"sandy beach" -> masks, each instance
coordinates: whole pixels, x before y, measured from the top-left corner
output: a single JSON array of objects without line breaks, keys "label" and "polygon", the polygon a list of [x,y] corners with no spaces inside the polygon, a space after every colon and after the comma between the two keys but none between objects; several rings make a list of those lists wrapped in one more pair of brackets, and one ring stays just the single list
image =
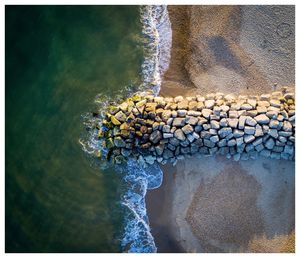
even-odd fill
[{"label": "sandy beach", "polygon": [[[196,157],[178,162],[176,166],[168,165],[162,166],[164,177],[162,187],[147,192],[146,203],[152,232],[159,252],[294,252],[295,208],[295,163],[291,161],[266,159],[261,157],[254,161],[250,160],[236,162],[219,156],[209,157]],[[168,6],[173,33],[170,66],[164,76],[161,92],[162,96],[192,95],[196,93],[204,94],[218,92],[248,95],[267,93],[285,86],[295,86],[295,62],[294,7],[290,6]]]}]

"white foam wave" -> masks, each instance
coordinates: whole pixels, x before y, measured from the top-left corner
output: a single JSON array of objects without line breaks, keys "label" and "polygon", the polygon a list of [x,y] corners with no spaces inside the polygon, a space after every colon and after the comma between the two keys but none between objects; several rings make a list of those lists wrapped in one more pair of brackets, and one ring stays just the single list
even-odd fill
[{"label": "white foam wave", "polygon": [[143,86],[153,91],[154,95],[158,95],[161,87],[161,82],[163,73],[168,69],[170,60],[170,53],[172,41],[172,31],[167,9],[167,6],[163,5],[157,6],[152,6],[142,6],[140,10],[141,15],[142,31],[146,41],[145,52],[145,57],[144,61],[142,65],[142,72]]},{"label": "white foam wave", "polygon": [[[159,166],[155,164],[150,167],[145,168],[133,160],[129,160],[126,167],[116,166],[115,170],[123,173],[124,182],[127,186],[127,190],[123,196],[121,202],[127,209],[124,232],[121,243],[124,252],[145,253],[157,251],[150,227],[146,209],[145,198],[148,189],[153,189],[158,188],[162,184],[163,174]],[[142,33],[145,39],[145,52],[144,61],[141,68],[142,72],[142,83],[139,88],[141,94],[146,94],[146,91],[153,93],[154,95],[158,95],[160,91],[162,76],[169,66],[171,43],[172,34],[171,27],[166,6],[142,6],[140,10],[142,29]],[[94,154],[98,152],[104,154],[106,150],[102,146],[102,141],[97,138],[98,131],[95,127],[95,123],[101,129],[105,111],[110,103],[118,101],[116,97],[113,101],[110,96],[99,95],[95,99],[99,107],[100,113],[97,117],[93,117],[89,114],[83,115],[83,122],[88,130],[87,134],[78,141],[85,153],[96,155]],[[133,93],[130,87],[129,87],[120,92],[120,98]],[[103,160],[97,165],[104,169],[111,165]]]},{"label": "white foam wave", "polygon": [[[160,187],[163,178],[163,174],[159,166],[155,165],[145,168],[141,166],[136,162],[131,161],[127,164],[125,180],[130,186],[124,196],[122,202],[129,210],[126,220],[126,225],[123,239],[121,244],[125,251],[138,253],[153,252],[157,251],[149,224],[145,201],[145,196],[148,189],[154,189]],[[171,26],[167,10],[167,6],[142,6],[140,10],[141,16],[141,20],[143,27],[142,32],[146,40],[144,61],[142,65],[142,82],[141,89],[145,90],[152,91],[154,95],[158,95],[161,87],[162,76],[169,66],[172,35]]]}]

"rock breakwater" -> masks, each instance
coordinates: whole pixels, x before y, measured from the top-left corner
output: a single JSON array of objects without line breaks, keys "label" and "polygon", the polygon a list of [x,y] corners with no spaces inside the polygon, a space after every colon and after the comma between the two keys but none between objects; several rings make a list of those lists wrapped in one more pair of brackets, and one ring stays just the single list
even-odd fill
[{"label": "rock breakwater", "polygon": [[294,159],[295,151],[295,99],[293,89],[284,86],[280,91],[275,91],[269,94],[263,94],[259,96],[247,96],[243,95],[237,96],[233,94],[212,93],[205,96],[198,95],[189,97],[178,96],[174,98],[166,97],[157,97],[144,93],[138,94],[126,100],[118,106],[110,106],[100,127],[98,136],[102,143],[102,148],[101,156],[108,160],[117,164],[121,164],[130,158],[134,159],[144,166],[150,165],[156,162],[164,164],[168,162],[175,164],[179,160],[192,155],[210,155],[219,154],[237,160],[256,159],[259,155],[276,159]]}]

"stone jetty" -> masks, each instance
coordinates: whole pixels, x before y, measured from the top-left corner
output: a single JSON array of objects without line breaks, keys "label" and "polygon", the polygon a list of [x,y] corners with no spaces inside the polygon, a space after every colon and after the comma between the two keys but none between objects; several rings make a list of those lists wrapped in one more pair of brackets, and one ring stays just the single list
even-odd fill
[{"label": "stone jetty", "polygon": [[174,98],[168,97],[156,97],[152,95],[140,94],[127,99],[118,106],[110,106],[105,118],[100,126],[98,136],[102,143],[103,147],[101,155],[110,161],[120,164],[131,158],[136,160],[144,166],[150,165],[156,162],[164,164],[168,162],[175,163],[179,160],[192,155],[223,155],[236,161],[242,160],[255,159],[260,156],[278,159],[294,160],[295,154],[295,101],[294,90],[284,86],[280,91],[275,91],[269,94],[263,94],[259,96],[247,96],[243,95],[237,96],[233,94],[212,93],[205,96],[198,95],[189,97],[178,96]]}]

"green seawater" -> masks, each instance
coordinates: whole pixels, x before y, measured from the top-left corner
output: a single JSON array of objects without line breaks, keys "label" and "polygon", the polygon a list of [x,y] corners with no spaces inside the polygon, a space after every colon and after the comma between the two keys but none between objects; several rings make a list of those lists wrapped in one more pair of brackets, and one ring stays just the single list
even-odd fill
[{"label": "green seawater", "polygon": [[82,150],[78,141],[85,129],[80,115],[93,110],[93,101],[98,92],[114,97],[120,90],[132,83],[139,83],[139,72],[143,57],[142,50],[137,41],[140,36],[139,7],[135,6],[6,6],[5,11],[5,169],[5,242],[6,252],[120,252],[119,238],[123,228],[123,214],[119,204],[121,192],[120,185],[120,176],[112,170],[103,172],[91,165],[91,161]]}]

